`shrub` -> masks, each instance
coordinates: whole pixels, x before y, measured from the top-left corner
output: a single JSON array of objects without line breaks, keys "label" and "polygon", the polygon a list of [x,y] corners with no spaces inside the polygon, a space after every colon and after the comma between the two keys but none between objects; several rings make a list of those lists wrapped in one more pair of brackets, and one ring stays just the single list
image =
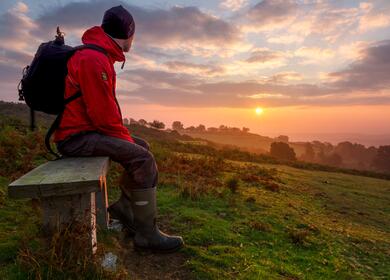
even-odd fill
[{"label": "shrub", "polygon": [[310,231],[306,229],[292,229],[294,230],[289,230],[288,233],[289,237],[294,244],[299,245],[306,245],[308,240],[309,234],[310,236]]},{"label": "shrub", "polygon": [[296,155],[294,149],[290,147],[287,143],[281,142],[273,142],[271,145],[270,152],[271,156],[273,156],[279,159],[293,161],[297,160],[296,159]]},{"label": "shrub", "polygon": [[159,171],[168,173],[177,174],[179,173],[187,177],[195,178],[200,177],[214,178],[218,176],[220,172],[224,170],[225,163],[223,159],[209,156],[202,157],[196,158],[191,158],[187,156],[177,155],[172,155],[164,160],[158,162]]},{"label": "shrub", "polygon": [[197,200],[201,198],[203,196],[207,194],[208,194],[208,190],[203,187],[200,185],[190,181],[189,182],[185,182],[181,184],[179,184],[179,192],[182,197],[185,198],[192,200]]},{"label": "shrub", "polygon": [[2,126],[0,133],[0,175],[12,179],[14,179],[24,174],[35,167],[39,161],[43,161],[47,155],[43,142],[44,136],[42,132],[38,130],[33,132],[19,130],[9,126]]},{"label": "shrub", "polygon": [[231,192],[232,193],[234,194],[238,192],[237,191],[239,186],[239,179],[236,178],[236,177],[232,177],[228,179],[227,178],[226,185]]},{"label": "shrub", "polygon": [[280,185],[274,182],[267,180],[263,180],[261,183],[267,191],[268,190],[274,192],[279,192],[280,190]]},{"label": "shrub", "polygon": [[272,230],[272,228],[270,224],[261,222],[259,221],[252,221],[248,223],[250,227],[251,228],[258,231],[267,232],[271,232]]},{"label": "shrub", "polygon": [[[120,269],[116,272],[105,271],[100,264],[100,260],[105,251],[100,242],[98,252],[92,257],[90,247],[85,245],[88,244],[88,237],[89,227],[80,223],[74,223],[74,224],[62,227],[60,230],[54,231],[49,241],[44,233],[39,240],[24,240],[22,247],[18,254],[18,261],[24,270],[28,273],[29,279],[122,279],[127,275],[126,271]],[[30,245],[35,243],[35,246]]]}]

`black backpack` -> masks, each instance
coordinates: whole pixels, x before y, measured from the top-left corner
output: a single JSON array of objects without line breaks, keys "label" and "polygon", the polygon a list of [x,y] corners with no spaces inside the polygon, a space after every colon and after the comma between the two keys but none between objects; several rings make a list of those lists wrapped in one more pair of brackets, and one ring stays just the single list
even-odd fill
[{"label": "black backpack", "polygon": [[50,143],[50,138],[59,125],[61,120],[65,105],[81,96],[81,92],[78,92],[72,96],[66,99],[64,98],[65,86],[65,78],[68,72],[67,67],[67,63],[71,56],[78,50],[87,48],[98,51],[107,55],[106,51],[97,45],[87,44],[75,47],[65,45],[64,36],[64,32],[63,34],[57,26],[57,34],[55,40],[43,43],[39,47],[31,64],[23,69],[23,76],[18,86],[19,100],[24,100],[30,108],[31,128],[33,131],[35,124],[34,111],[40,111],[48,114],[57,115],[55,120],[47,132],[45,139],[45,144],[48,150],[57,157],[59,157],[52,149]]}]

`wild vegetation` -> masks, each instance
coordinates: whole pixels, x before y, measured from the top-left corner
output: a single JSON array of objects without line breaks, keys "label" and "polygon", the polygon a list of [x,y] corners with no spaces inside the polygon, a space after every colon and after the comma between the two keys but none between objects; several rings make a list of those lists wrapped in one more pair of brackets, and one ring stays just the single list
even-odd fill
[{"label": "wild vegetation", "polygon": [[[387,175],[343,169],[294,161],[281,161],[271,157],[219,146],[175,133],[162,131],[134,124],[129,126],[132,132],[147,139],[156,158],[160,173],[158,194],[159,206],[159,222],[165,231],[182,234],[187,244],[182,251],[169,257],[135,253],[126,232],[100,231],[98,238],[100,247],[96,258],[82,257],[81,250],[77,232],[65,232],[60,239],[58,234],[48,243],[40,231],[39,204],[34,201],[8,199],[6,190],[8,183],[46,160],[48,156],[43,147],[43,128],[30,133],[25,122],[1,115],[0,128],[0,279],[239,279],[388,279],[390,275],[390,208],[390,181]],[[120,165],[112,164],[108,181],[110,202],[119,197]],[[117,269],[114,273],[101,268],[101,259],[106,252],[111,252],[119,257]]]}]

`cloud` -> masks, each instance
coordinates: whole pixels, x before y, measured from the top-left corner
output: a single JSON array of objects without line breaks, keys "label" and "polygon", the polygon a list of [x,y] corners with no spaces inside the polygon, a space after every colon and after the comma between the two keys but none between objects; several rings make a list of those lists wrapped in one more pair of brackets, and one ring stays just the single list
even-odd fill
[{"label": "cloud", "polygon": [[33,57],[31,54],[23,52],[16,50],[12,50],[0,48],[0,64],[9,65],[11,65],[15,67],[24,67],[32,61]]},{"label": "cloud", "polygon": [[357,60],[361,59],[364,54],[365,50],[369,47],[370,43],[371,42],[363,41],[356,41],[349,43],[341,45],[340,45],[337,51],[339,57],[344,58],[347,60]]},{"label": "cloud", "polygon": [[390,25],[390,6],[381,7],[375,8],[373,3],[361,3],[360,8],[365,11],[364,15],[361,16],[359,20],[359,31],[362,32],[366,32],[369,30],[387,27],[388,26]]},{"label": "cloud", "polygon": [[244,26],[246,30],[251,31],[271,31],[282,27],[294,20],[297,14],[298,10],[298,5],[296,1],[290,0],[264,0],[251,7],[246,11],[239,14],[239,17],[243,17],[245,21]]},{"label": "cloud", "polygon": [[[180,62],[178,58],[187,58],[191,55],[209,57],[215,55],[231,55],[239,51],[251,48],[240,40],[240,31],[233,25],[211,14],[202,11],[196,7],[183,7],[175,6],[165,10],[161,9],[149,9],[127,4],[120,1],[105,1],[100,0],[85,2],[73,2],[43,11],[41,15],[34,19],[28,15],[29,9],[25,3],[18,3],[0,16],[0,61],[3,77],[14,77],[13,82],[17,82],[19,75],[15,71],[15,65],[20,69],[30,62],[34,53],[41,42],[52,39],[56,26],[60,26],[66,34],[67,43],[73,45],[78,43],[80,36],[85,29],[91,26],[100,24],[102,16],[105,10],[114,5],[121,4],[131,11],[136,21],[136,31],[135,50],[131,54],[132,67],[140,67],[157,70],[164,69],[200,74],[216,75],[223,72],[223,68],[220,66],[190,62]],[[170,58],[171,62],[161,63],[161,59]],[[154,51],[156,56],[149,55]],[[8,67],[9,63],[14,65]]]},{"label": "cloud", "polygon": [[305,103],[315,102],[314,96],[319,97],[330,94],[329,89],[319,87],[315,85],[302,84],[292,85],[278,85],[274,83],[266,82],[262,83],[254,81],[230,82],[232,81],[211,82],[198,76],[186,74],[180,74],[163,71],[156,71],[150,70],[136,69],[126,71],[119,76],[120,78],[137,85],[134,89],[122,89],[121,95],[122,101],[126,102],[126,97],[131,95],[133,101],[135,97],[141,99],[143,103],[155,103],[167,106],[200,107],[250,107],[257,102],[265,106],[282,106],[294,104],[301,104],[305,97],[312,96],[313,100]]},{"label": "cloud", "polygon": [[223,43],[228,44],[236,41],[238,38],[239,31],[232,25],[227,22],[209,14],[204,13],[196,7],[173,7],[168,10],[139,10],[136,14],[139,24],[139,34],[140,40],[145,40],[145,42],[159,43],[160,44],[175,42],[176,43],[182,40],[189,42],[215,44],[215,45]]},{"label": "cloud", "polygon": [[372,15],[367,15],[361,18],[359,28],[362,32],[366,32],[368,30],[386,27],[390,25],[390,15],[389,15],[381,13],[380,14]]},{"label": "cloud", "polygon": [[288,44],[297,43],[301,43],[305,40],[304,36],[300,36],[291,34],[287,34],[285,35],[278,35],[280,36],[271,35],[271,36],[267,38],[267,42],[274,44]]},{"label": "cloud", "polygon": [[348,35],[356,35],[357,31],[364,32],[372,29],[384,27],[390,25],[390,20],[388,3],[382,5],[386,8],[375,8],[373,3],[354,3],[354,6],[348,5],[344,5],[339,1],[324,1],[264,0],[249,8],[244,12],[239,11],[236,18],[240,19],[244,30],[251,32],[260,32],[264,33],[269,43],[278,44],[290,44],[294,43],[299,44],[303,42],[308,38],[314,38],[332,43]]},{"label": "cloud", "polygon": [[253,74],[257,71],[263,69],[274,69],[278,68],[287,64],[287,58],[291,55],[286,52],[276,51],[265,48],[255,48],[249,53],[249,57],[242,61],[236,61],[226,66],[227,71],[231,73],[238,72]]},{"label": "cloud", "polygon": [[361,91],[368,90],[372,91],[379,90],[390,90],[390,39],[373,44],[362,52],[362,58],[350,64],[345,70],[329,73],[328,76],[336,81],[330,85],[337,88],[340,90],[350,90]]},{"label": "cloud", "polygon": [[268,80],[268,82],[280,84],[284,83],[288,83],[294,81],[300,81],[304,78],[302,74],[295,72],[291,71],[293,72],[281,72],[271,76]]},{"label": "cloud", "polygon": [[119,1],[110,2],[99,0],[100,1],[82,2],[73,2],[49,11],[48,11],[36,20],[42,28],[35,32],[40,36],[46,34],[57,25],[63,26],[63,30],[68,30],[81,32],[86,28],[95,25],[100,25],[104,11],[110,7],[117,4],[121,4],[131,12],[136,22],[135,44],[142,46],[152,46],[158,48],[179,49],[184,47],[195,54],[201,55],[203,51],[210,51],[214,54],[224,46],[240,44],[240,30],[230,23],[211,14],[202,11],[196,7],[183,7],[175,6],[166,10],[162,9],[149,9],[136,6]]},{"label": "cloud", "polygon": [[227,9],[234,11],[238,10],[247,4],[247,0],[223,0],[220,4],[221,7]]},{"label": "cloud", "polygon": [[361,14],[365,12],[358,7],[342,7],[338,1],[318,1],[315,3],[301,4],[300,9],[300,14],[293,23],[286,27],[286,33],[303,38],[314,37],[318,40],[323,40],[327,42],[333,43],[339,39],[349,34],[352,34],[355,29]]},{"label": "cloud", "polygon": [[1,95],[2,99],[9,100],[16,100],[17,92],[17,85],[22,75],[22,70],[26,65],[30,63],[33,57],[33,45],[37,43],[37,39],[29,33],[37,27],[33,20],[27,16],[28,10],[28,6],[23,3],[18,3],[0,16],[0,81],[2,86]]},{"label": "cloud", "polygon": [[139,86],[146,86],[153,85],[153,87],[159,87],[180,88],[193,89],[194,85],[199,84],[202,80],[197,76],[188,74],[178,73],[174,73],[166,71],[160,70],[150,70],[139,68],[140,69],[128,70],[123,72],[118,75],[119,78],[139,84]]},{"label": "cloud", "polygon": [[253,51],[248,59],[246,59],[246,62],[253,63],[263,63],[273,61],[279,61],[282,59],[284,59],[284,56],[282,52],[279,52],[266,49],[258,49],[260,50]]},{"label": "cloud", "polygon": [[121,78],[128,80],[137,85],[137,89],[124,92],[124,96],[142,97],[144,103],[156,103],[167,106],[200,107],[252,107],[256,104],[267,106],[311,105],[320,106],[349,105],[369,105],[390,104],[390,56],[390,40],[375,43],[363,50],[361,57],[342,70],[327,74],[332,79],[319,84],[300,83],[304,77],[296,72],[280,72],[260,81],[248,80],[232,82],[224,79],[218,82],[213,82],[198,75],[192,74],[180,74],[163,71],[146,71],[141,69],[128,71]]},{"label": "cloud", "polygon": [[5,83],[14,83],[15,85],[15,91],[16,93],[16,89],[17,83],[16,83],[18,75],[21,79],[21,69],[17,67],[8,64],[2,63],[0,63],[0,81],[2,84]]},{"label": "cloud", "polygon": [[[104,11],[115,4],[124,4],[133,14],[136,21],[135,47],[129,55],[128,71],[118,73],[118,91],[120,99],[126,103],[156,103],[168,106],[219,107],[252,107],[256,103],[266,106],[364,104],[390,104],[389,95],[390,83],[389,40],[371,44],[361,41],[352,42],[341,46],[318,44],[295,46],[295,51],[287,46],[278,46],[279,50],[254,46],[250,43],[252,34],[245,37],[242,30],[234,25],[237,21],[223,19],[195,7],[182,7],[176,6],[166,9],[152,9],[116,2],[98,0],[87,2],[72,2],[56,8],[47,10],[36,19],[30,18],[27,4],[19,3],[0,16],[0,77],[3,87],[2,95],[16,96],[16,85],[20,77],[22,67],[31,61],[34,52],[41,41],[50,39],[57,25],[61,25],[71,42],[88,27],[99,24]],[[244,4],[236,11],[237,15],[242,15],[242,29],[264,33],[264,41],[274,44],[287,44],[313,42],[323,39],[330,43],[352,32],[358,32],[363,16],[378,12],[371,4],[351,8],[335,7],[335,2],[315,1],[297,1],[265,0],[249,7],[242,1],[228,3]],[[318,84],[307,83],[299,68],[293,68],[289,63],[301,64],[316,63],[320,66],[333,63],[341,54],[343,63],[353,61],[348,67],[329,73],[321,73],[322,78]],[[366,28],[374,28],[374,24],[366,24]]]},{"label": "cloud", "polygon": [[[208,83],[204,81],[200,83],[194,83],[189,86],[185,87],[173,85],[169,82],[163,87],[156,86],[152,83],[142,85],[135,90],[121,92],[121,102],[133,104],[135,102],[145,104],[157,104],[170,107],[198,107],[196,108],[213,107],[247,108],[258,105],[269,107],[292,106],[328,106],[351,105],[377,105],[390,104],[390,93],[366,94],[359,95],[353,94],[341,94],[331,89],[321,86],[307,84],[287,85],[278,85],[267,83],[261,83],[249,81],[237,82],[232,82],[224,81],[217,83]],[[147,74],[154,80],[152,71]]]},{"label": "cloud", "polygon": [[17,3],[16,5],[1,15],[0,20],[0,47],[7,49],[23,51],[29,50],[31,46],[38,41],[33,35],[31,35],[31,31],[35,30],[38,26],[32,19],[27,16],[28,8],[27,4],[21,3]]},{"label": "cloud", "polygon": [[322,48],[316,47],[301,47],[294,52],[294,56],[302,58],[304,59],[303,64],[310,64],[328,61],[332,58],[335,57],[336,53],[331,49]]},{"label": "cloud", "polygon": [[193,63],[178,61],[169,61],[164,64],[167,66],[168,70],[174,71],[178,71],[182,73],[195,74],[209,76],[219,75],[224,73],[225,71],[223,67],[218,65]]}]

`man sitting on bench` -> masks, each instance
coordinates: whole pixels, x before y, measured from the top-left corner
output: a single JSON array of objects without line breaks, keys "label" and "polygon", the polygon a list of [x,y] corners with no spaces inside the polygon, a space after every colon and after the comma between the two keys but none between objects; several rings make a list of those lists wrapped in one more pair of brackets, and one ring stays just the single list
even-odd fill
[{"label": "man sitting on bench", "polygon": [[68,61],[68,73],[65,86],[65,98],[72,96],[77,92],[81,91],[81,98],[78,98],[66,105],[60,125],[56,131],[54,140],[60,153],[66,156],[109,156],[112,160],[120,163],[125,169],[124,183],[121,187],[122,191],[120,199],[108,208],[111,215],[119,219],[134,235],[134,248],[163,252],[174,252],[183,246],[183,239],[179,236],[170,236],[160,231],[156,223],[156,187],[158,176],[158,171],[153,154],[149,150],[149,145],[142,139],[130,136],[128,129],[123,125],[121,111],[115,96],[115,89],[116,77],[113,65],[116,61],[124,63],[125,59],[124,53],[130,50],[135,30],[135,26],[133,18],[129,12],[121,6],[116,6],[105,12],[101,26],[96,26],[89,29],[82,35],[82,43],[87,44],[93,44],[105,49],[107,55],[92,49],[86,49],[78,50]]}]

